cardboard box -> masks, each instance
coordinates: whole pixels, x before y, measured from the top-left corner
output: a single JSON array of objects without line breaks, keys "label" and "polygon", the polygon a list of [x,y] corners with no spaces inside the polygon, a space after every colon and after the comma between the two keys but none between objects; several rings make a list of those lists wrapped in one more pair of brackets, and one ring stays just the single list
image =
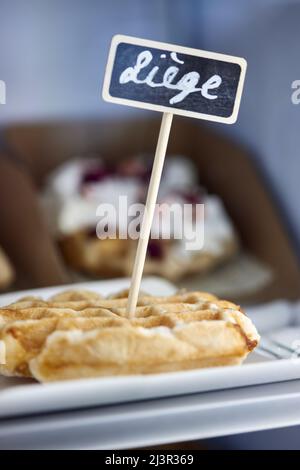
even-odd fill
[{"label": "cardboard box", "polygon": [[[278,211],[250,156],[244,149],[196,122],[189,119],[175,117],[173,124],[167,153],[187,155],[195,162],[199,170],[200,181],[208,190],[220,196],[239,233],[244,248],[270,267],[273,273],[273,280],[268,286],[247,300],[258,302],[277,298],[298,299],[300,294],[300,271],[297,259],[287,232],[282,222]],[[67,122],[31,124],[12,127],[6,131],[10,144],[27,163],[38,185],[42,184],[48,172],[68,158],[83,154],[95,152],[112,159],[143,153],[154,154],[160,123],[160,118],[150,119],[145,118],[136,120],[77,121]]]}]

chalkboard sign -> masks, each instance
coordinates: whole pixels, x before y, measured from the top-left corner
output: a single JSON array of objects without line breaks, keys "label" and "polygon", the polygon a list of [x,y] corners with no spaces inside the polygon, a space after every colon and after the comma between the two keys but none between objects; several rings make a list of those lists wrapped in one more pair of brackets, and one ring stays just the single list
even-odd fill
[{"label": "chalkboard sign", "polygon": [[163,43],[134,38],[128,36],[116,35],[112,41],[105,76],[103,90],[103,98],[107,101],[125,105],[182,115],[230,124],[236,122],[246,70],[246,61],[241,58]]},{"label": "chalkboard sign", "polygon": [[104,100],[115,103],[162,112],[162,121],[159,133],[141,228],[141,232],[134,263],[126,311],[129,318],[134,317],[136,310],[138,297],[155,208],[172,121],[174,114],[231,124],[237,120],[247,64],[244,59],[231,56],[120,35],[115,35],[112,41],[105,74],[102,95]]}]

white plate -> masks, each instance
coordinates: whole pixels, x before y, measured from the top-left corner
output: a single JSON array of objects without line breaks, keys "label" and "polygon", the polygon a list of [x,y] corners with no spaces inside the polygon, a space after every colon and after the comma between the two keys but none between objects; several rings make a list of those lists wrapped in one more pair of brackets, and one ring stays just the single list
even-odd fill
[{"label": "white plate", "polygon": [[296,425],[300,424],[300,380],[281,383],[255,386],[177,397],[167,398],[131,403],[37,416],[33,417],[0,419],[0,449],[125,449],[209,438]]},{"label": "white plate", "polygon": [[[110,404],[115,404],[138,400],[145,400],[151,398],[163,397],[214,390],[224,389],[300,378],[300,359],[274,360],[263,358],[256,354],[251,354],[249,362],[240,367],[225,367],[178,372],[141,376],[128,376],[81,380],[41,384],[30,381],[15,379],[0,378],[0,418],[12,416],[71,409]],[[96,290],[105,295],[127,287],[129,283],[128,279],[105,281],[79,284],[75,286]],[[175,289],[171,284],[164,280],[157,278],[148,278],[143,281],[142,289],[157,295],[171,295]],[[26,294],[40,295],[46,297],[62,289],[62,287],[28,290]],[[4,305],[15,300],[26,292],[0,295],[0,305]],[[75,288],[74,285],[64,287]]]}]

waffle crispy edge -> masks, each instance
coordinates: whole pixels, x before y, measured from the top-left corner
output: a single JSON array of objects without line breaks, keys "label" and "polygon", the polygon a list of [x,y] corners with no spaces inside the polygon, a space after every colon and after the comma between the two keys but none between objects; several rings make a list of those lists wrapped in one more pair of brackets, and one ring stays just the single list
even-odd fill
[{"label": "waffle crispy edge", "polygon": [[133,320],[128,320],[125,316],[127,293],[104,299],[95,293],[68,291],[53,297],[47,302],[36,298],[23,299],[0,310],[0,339],[5,344],[6,354],[6,364],[0,366],[0,372],[5,375],[32,376],[43,382],[58,380],[100,376],[144,373],[152,373],[240,363],[259,341],[259,335],[250,320],[240,311],[238,306],[229,302],[221,301],[209,294],[199,292],[189,293],[181,293],[168,297],[161,298],[142,295],[139,299],[136,316]]}]

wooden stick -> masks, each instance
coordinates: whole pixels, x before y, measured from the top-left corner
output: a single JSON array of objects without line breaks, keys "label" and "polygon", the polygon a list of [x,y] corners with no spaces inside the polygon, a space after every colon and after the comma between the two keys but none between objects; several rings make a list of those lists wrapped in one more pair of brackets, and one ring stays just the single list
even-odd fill
[{"label": "wooden stick", "polygon": [[160,183],[163,166],[168,142],[172,121],[173,115],[172,113],[163,113],[161,125],[156,149],[151,177],[149,185],[145,209],[141,226],[140,236],[136,253],[133,270],[127,306],[127,317],[134,317],[145,261],[148,243],[150,235],[157,197]]}]

